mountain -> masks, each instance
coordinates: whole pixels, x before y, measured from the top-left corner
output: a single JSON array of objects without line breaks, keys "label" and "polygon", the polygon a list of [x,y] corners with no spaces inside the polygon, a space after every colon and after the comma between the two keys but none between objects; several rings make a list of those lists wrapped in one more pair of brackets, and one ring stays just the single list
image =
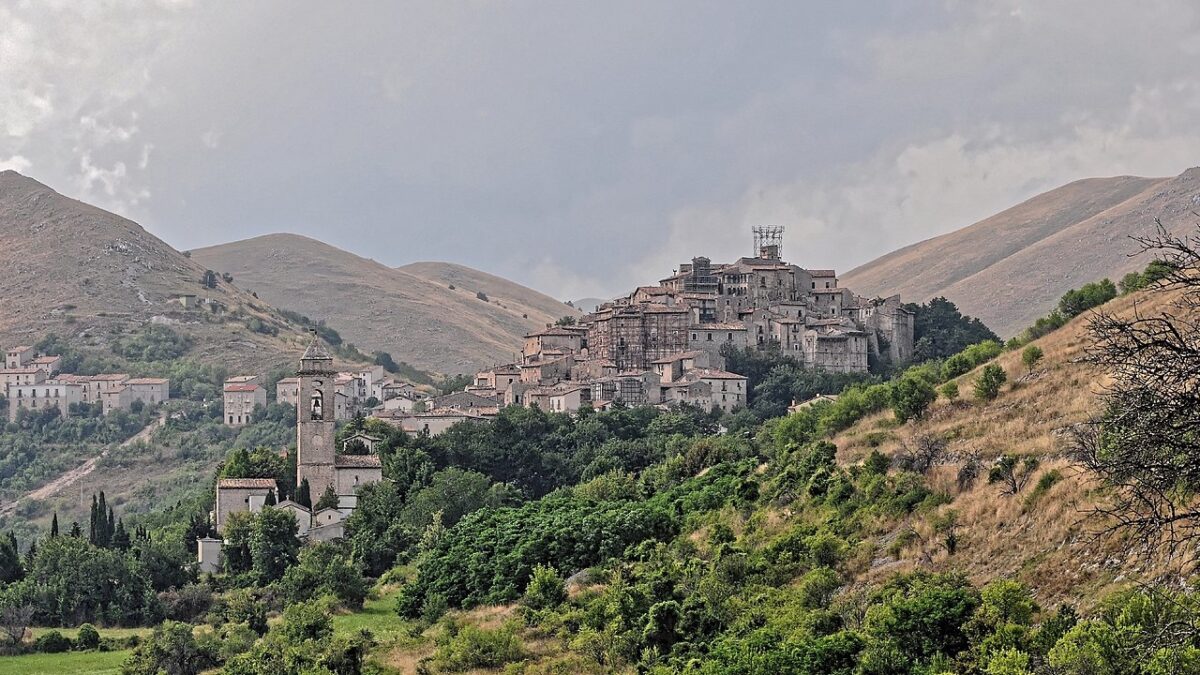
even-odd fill
[{"label": "mountain", "polygon": [[1128,237],[1153,231],[1156,216],[1175,233],[1186,232],[1197,220],[1192,214],[1200,202],[1200,169],[1193,168],[1174,178],[1111,177],[1080,180],[1039,195],[968,227],[902,248],[843,274],[842,284],[866,295],[900,293],[907,301],[922,302],[941,295],[955,302],[964,313],[977,316],[1003,337],[1012,336],[1054,307],[1063,292],[1107,276],[1115,281],[1128,272],[1145,267],[1146,259],[1130,257],[1136,246]]},{"label": "mountain", "polygon": [[605,299],[592,297],[577,299],[572,302],[573,306],[577,308],[582,312],[588,313],[593,312],[602,304],[609,301]]},{"label": "mountain", "polygon": [[309,238],[290,234],[274,234],[191,251],[192,259],[220,272],[231,272],[239,282],[273,304],[332,324],[346,339],[363,349],[384,351],[419,368],[446,373],[464,373],[513,359],[525,334],[576,311],[561,302],[507,280],[465,267],[443,263],[417,263],[396,269]]},{"label": "mountain", "polygon": [[[106,350],[115,336],[141,329],[148,322],[166,324],[195,340],[188,357],[237,369],[263,370],[290,362],[303,351],[305,329],[286,320],[266,303],[219,277],[211,289],[200,283],[207,268],[185,256],[132,221],[58,193],[35,180],[10,170],[0,172],[0,263],[6,272],[0,279],[4,311],[0,313],[0,345],[33,344],[51,332],[87,349]],[[188,309],[177,298],[191,294],[208,303]]]}]

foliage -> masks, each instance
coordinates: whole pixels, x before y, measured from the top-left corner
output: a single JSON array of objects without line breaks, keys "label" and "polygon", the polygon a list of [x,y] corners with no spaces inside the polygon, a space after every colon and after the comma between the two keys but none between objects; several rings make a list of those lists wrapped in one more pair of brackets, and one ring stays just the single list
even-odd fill
[{"label": "foliage", "polygon": [[954,303],[943,297],[937,297],[924,304],[907,303],[904,308],[914,313],[914,347],[913,362],[919,362],[944,359],[962,351],[970,345],[988,341],[998,342],[999,338],[978,319],[963,315]]},{"label": "foliage", "polygon": [[152,635],[140,644],[122,666],[122,675],[158,675],[163,672],[173,675],[196,675],[216,664],[213,655],[202,650],[195,639],[191,625],[179,622],[165,621],[155,629]]},{"label": "foliage", "polygon": [[1032,371],[1037,364],[1041,361],[1044,356],[1043,350],[1039,347],[1035,345],[1029,345],[1021,352],[1022,362],[1028,370]]},{"label": "foliage", "polygon": [[1006,371],[999,365],[994,363],[985,366],[975,381],[974,386],[975,397],[981,401],[989,401],[994,399],[999,395],[1000,389],[1007,379]]},{"label": "foliage", "polygon": [[303,602],[325,595],[333,596],[342,604],[351,608],[361,608],[368,592],[368,586],[362,575],[361,567],[352,557],[348,546],[340,543],[323,542],[305,548],[301,553],[297,564],[287,568],[279,584],[289,603]]},{"label": "foliage", "polygon": [[1100,281],[1086,284],[1078,289],[1073,289],[1064,294],[1059,301],[1058,310],[1062,315],[1069,319],[1101,305],[1116,297],[1118,293],[1116,286],[1111,280],[1106,278]]},{"label": "foliage", "polygon": [[898,422],[903,423],[913,419],[920,418],[935,399],[937,394],[933,384],[927,379],[916,374],[906,373],[893,384],[890,392],[891,406]]},{"label": "foliage", "polygon": [[566,600],[567,596],[563,579],[554,568],[539,564],[534,567],[523,597],[523,603],[532,610],[539,610],[556,607]]},{"label": "foliage", "polygon": [[181,358],[190,348],[192,343],[190,338],[178,334],[168,327],[151,323],[138,333],[115,340],[112,347],[113,353],[132,361],[151,363],[171,361]]},{"label": "foliage", "polygon": [[970,371],[979,365],[993,359],[1002,352],[1002,345],[996,341],[989,340],[969,346],[960,352],[946,359],[942,366],[941,377],[946,380],[958,377]]},{"label": "foliage", "polygon": [[526,654],[513,624],[507,624],[495,629],[486,629],[471,625],[460,626],[450,623],[447,627],[434,658],[434,663],[439,667],[448,671],[455,672],[484,668],[495,668],[521,660]]},{"label": "foliage", "polygon": [[954,381],[947,381],[938,390],[942,397],[951,402],[955,401],[959,398],[960,392],[958,383]]}]

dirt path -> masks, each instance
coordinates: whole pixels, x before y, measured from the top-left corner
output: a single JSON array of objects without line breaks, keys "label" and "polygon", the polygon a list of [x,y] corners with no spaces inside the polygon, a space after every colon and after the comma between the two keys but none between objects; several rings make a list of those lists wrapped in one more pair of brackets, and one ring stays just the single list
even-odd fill
[{"label": "dirt path", "polygon": [[[0,505],[0,515],[6,515],[15,510],[22,499],[41,500],[47,499],[92,473],[100,460],[108,455],[109,451],[106,447],[98,456],[89,459],[77,467],[68,471],[46,484],[13,501]],[[142,440],[148,440],[154,431],[165,424],[165,416],[159,416],[136,434],[122,442],[119,446],[126,447]]]}]

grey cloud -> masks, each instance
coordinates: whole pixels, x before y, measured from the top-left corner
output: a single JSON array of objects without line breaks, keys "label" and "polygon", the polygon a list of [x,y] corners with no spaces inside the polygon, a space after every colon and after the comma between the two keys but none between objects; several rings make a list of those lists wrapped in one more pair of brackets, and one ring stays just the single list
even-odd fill
[{"label": "grey cloud", "polygon": [[876,3],[434,3],[28,3],[0,9],[0,164],[21,169],[71,195],[122,211],[182,249],[278,230],[300,232],[395,265],[424,258],[454,260],[523,281],[562,298],[612,294],[661,275],[693,254],[730,258],[748,250],[748,225],[767,221],[788,226],[788,254],[803,264],[847,268],[901,245],[959,227],[1049,187],[1080,177],[1115,173],[1172,174],[1192,164],[1199,148],[1200,80],[1191,70],[1200,46],[1196,12],[1186,0],[1139,3],[1049,2],[893,2]]}]

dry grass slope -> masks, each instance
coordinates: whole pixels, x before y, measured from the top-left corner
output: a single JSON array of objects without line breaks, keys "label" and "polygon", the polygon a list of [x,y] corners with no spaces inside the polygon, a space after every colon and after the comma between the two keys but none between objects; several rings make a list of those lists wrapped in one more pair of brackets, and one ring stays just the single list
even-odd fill
[{"label": "dry grass slope", "polygon": [[[1104,493],[1068,460],[1065,428],[1096,413],[1104,375],[1076,361],[1087,344],[1085,315],[1036,342],[1046,355],[1031,373],[1021,363],[1020,352],[1006,353],[997,358],[1010,377],[999,398],[986,404],[969,401],[978,369],[958,379],[965,402],[937,401],[924,420],[895,428],[888,413],[868,418],[835,438],[841,462],[854,463],[863,460],[874,448],[892,457],[916,434],[933,434],[950,440],[947,449],[950,459],[930,473],[936,489],[953,497],[952,502],[938,508],[938,513],[955,510],[959,519],[959,546],[954,556],[947,555],[928,515],[881,524],[874,560],[864,569],[863,580],[879,580],[895,572],[916,567],[965,570],[979,584],[998,577],[1015,577],[1031,586],[1044,604],[1068,600],[1085,606],[1108,590],[1128,584],[1131,579],[1175,579],[1191,570],[1169,561],[1140,559],[1119,536],[1096,537],[1104,523],[1087,515]],[[1003,495],[999,486],[987,484],[986,473],[993,460],[1003,453],[1038,456],[1042,466],[1018,495]],[[1138,301],[1140,310],[1148,313],[1167,308],[1171,294],[1139,294],[1115,300],[1104,309],[1127,314]],[[956,480],[963,456],[977,452],[983,459],[983,475],[973,486],[961,491]],[[920,534],[894,558],[885,553],[887,544],[909,528]],[[1063,478],[1035,500],[1031,495],[1040,477],[1057,470]]]},{"label": "dry grass slope", "polygon": [[[511,360],[526,333],[575,311],[558,301],[498,277],[464,267],[442,263],[419,263],[395,269],[308,238],[289,234],[275,234],[192,251],[192,258],[215,270],[231,272],[236,280],[278,307],[299,311],[315,319],[325,319],[349,341],[367,350],[383,350],[422,369],[446,373],[461,373]],[[487,294],[488,303],[476,297],[478,291]]]},{"label": "dry grass slope", "polygon": [[[203,288],[200,283],[205,267],[179,253],[132,221],[62,195],[42,184],[12,171],[0,171],[0,266],[7,271],[0,279],[0,293],[5,311],[0,312],[0,345],[31,344],[53,331],[75,343],[104,351],[116,334],[137,330],[150,321],[170,323],[174,329],[195,338],[197,359],[236,368],[263,369],[290,361],[303,350],[303,331],[279,318],[270,306],[232,284],[219,281],[214,289]],[[219,322],[206,310],[187,309],[172,300],[185,293],[214,299],[227,309]],[[281,331],[277,337],[255,333],[245,326],[251,317],[274,326]]]},{"label": "dry grass slope", "polygon": [[1195,226],[1193,212],[1200,203],[1200,169],[1191,169],[1174,178],[1113,177],[1082,180],[1052,190],[963,229],[900,249],[848,272],[843,284],[865,294],[901,293],[908,301],[924,301],[941,294],[956,302],[964,312],[979,317],[1001,336],[1010,336],[1047,312],[1065,291],[1106,276],[1118,280],[1124,273],[1145,267],[1146,260],[1130,258],[1130,235],[1150,233],[1158,216],[1177,234]]}]

